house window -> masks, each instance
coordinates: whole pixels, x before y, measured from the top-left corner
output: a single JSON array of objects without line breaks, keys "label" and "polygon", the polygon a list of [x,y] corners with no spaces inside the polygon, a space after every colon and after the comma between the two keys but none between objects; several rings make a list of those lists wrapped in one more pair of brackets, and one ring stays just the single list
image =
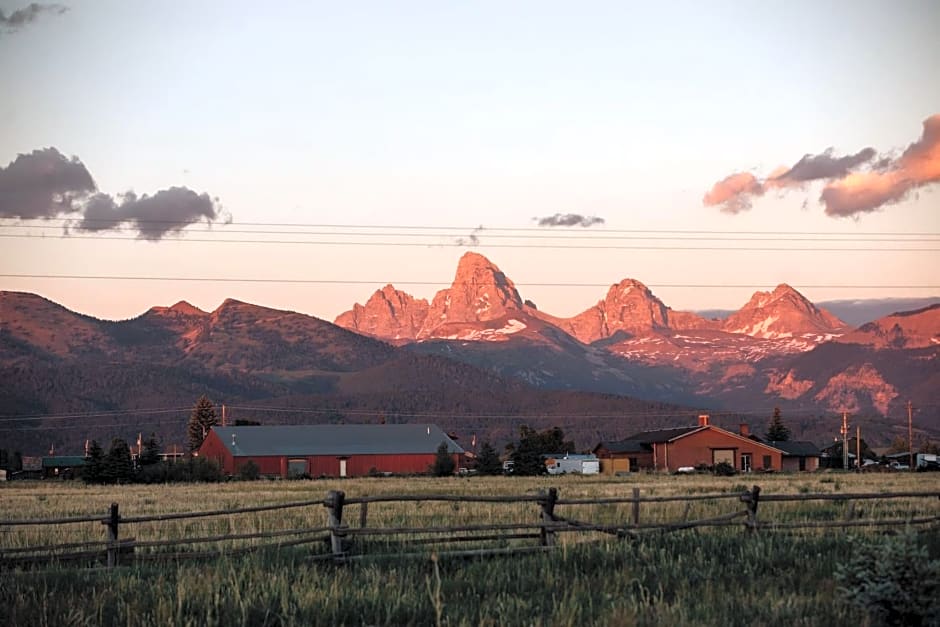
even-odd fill
[{"label": "house window", "polygon": [[800,457],[799,460],[799,470],[801,471],[805,471],[806,469],[806,458],[804,457]]},{"label": "house window", "polygon": [[631,471],[635,471],[639,469],[638,458],[634,457],[630,457],[629,460],[629,470]]},{"label": "house window", "polygon": [[741,472],[750,472],[752,468],[752,453],[742,453],[740,458],[741,460]]},{"label": "house window", "polygon": [[713,452],[713,465],[717,465],[721,463],[728,463],[733,469],[735,466],[735,453],[734,449],[715,449]]},{"label": "house window", "polygon": [[764,455],[763,458],[763,469],[768,470],[772,469],[772,457],[769,455]]}]

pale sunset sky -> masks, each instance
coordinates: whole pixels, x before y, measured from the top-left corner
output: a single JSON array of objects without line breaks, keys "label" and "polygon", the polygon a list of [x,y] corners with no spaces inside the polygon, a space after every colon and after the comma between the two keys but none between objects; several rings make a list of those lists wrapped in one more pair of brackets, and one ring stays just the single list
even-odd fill
[{"label": "pale sunset sky", "polygon": [[[925,1],[737,2],[246,2],[66,0],[25,16],[26,0],[0,0],[0,272],[0,290],[30,291],[97,318],[122,319],[183,300],[210,311],[228,297],[331,319],[388,282],[426,299],[451,282],[460,255],[472,249],[494,261],[540,309],[564,317],[593,306],[611,284],[628,277],[641,280],[674,309],[738,308],[758,289],[790,282],[812,300],[940,296],[940,136],[925,131],[925,121],[940,113],[940,2]],[[156,238],[144,236],[131,220],[112,230],[82,230],[97,191],[124,208],[125,192],[151,196],[177,186],[218,199],[211,231],[204,220]],[[78,160],[94,180],[58,210],[64,188],[48,193],[29,154],[49,147]],[[704,201],[716,182],[747,172],[763,186],[739,206]],[[860,209],[820,201],[825,189],[863,186],[901,190]],[[838,173],[771,185],[805,155],[821,155],[829,148]],[[570,213],[605,220],[588,227],[539,227],[534,218]],[[141,277],[255,279],[260,282],[145,281]],[[160,205],[128,204],[158,221]],[[51,278],[47,275],[133,277],[128,280]]]}]

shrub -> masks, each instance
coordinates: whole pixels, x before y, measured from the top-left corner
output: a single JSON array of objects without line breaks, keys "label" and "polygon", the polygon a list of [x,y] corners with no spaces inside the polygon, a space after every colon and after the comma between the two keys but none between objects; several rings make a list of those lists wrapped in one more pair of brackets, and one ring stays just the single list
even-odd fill
[{"label": "shrub", "polygon": [[919,544],[916,534],[910,532],[894,537],[888,537],[860,542],[850,559],[836,568],[835,577],[839,585],[839,591],[847,602],[868,612],[876,624],[903,625],[915,626],[940,624],[940,604],[935,603],[940,591],[940,560],[930,559],[926,546]]},{"label": "shrub", "polygon": [[718,476],[734,476],[736,473],[736,471],[732,465],[726,462],[721,462],[716,464],[714,468],[714,474]]},{"label": "shrub", "polygon": [[260,469],[253,461],[249,460],[249,461],[241,465],[238,470],[238,478],[242,480],[256,480],[260,478]]}]

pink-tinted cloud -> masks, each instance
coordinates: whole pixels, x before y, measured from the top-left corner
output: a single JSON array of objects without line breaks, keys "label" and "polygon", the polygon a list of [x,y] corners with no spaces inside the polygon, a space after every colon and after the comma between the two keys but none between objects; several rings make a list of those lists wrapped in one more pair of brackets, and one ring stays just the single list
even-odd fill
[{"label": "pink-tinted cloud", "polygon": [[913,143],[896,159],[883,165],[880,169],[847,175],[826,185],[820,196],[827,215],[838,217],[852,216],[860,213],[876,211],[885,205],[899,202],[905,199],[912,191],[930,184],[940,182],[940,113],[924,121],[922,138]]},{"label": "pink-tinted cloud", "polygon": [[703,203],[707,206],[721,205],[721,211],[728,213],[735,214],[748,210],[752,207],[751,197],[763,195],[765,189],[762,183],[752,174],[745,172],[741,172],[730,175],[714,184],[712,188],[703,196]]},{"label": "pink-tinted cloud", "polygon": [[820,196],[827,216],[844,217],[877,210],[886,205],[902,201],[914,190],[940,181],[940,113],[924,120],[922,137],[900,154],[878,154],[874,148],[867,147],[854,154],[837,156],[832,147],[819,154],[806,154],[790,168],[779,168],[762,180],[749,173],[735,173],[716,183],[703,199],[705,206],[721,205],[721,211],[734,214],[751,208],[753,198],[773,189],[787,191],[817,180],[827,181]]}]

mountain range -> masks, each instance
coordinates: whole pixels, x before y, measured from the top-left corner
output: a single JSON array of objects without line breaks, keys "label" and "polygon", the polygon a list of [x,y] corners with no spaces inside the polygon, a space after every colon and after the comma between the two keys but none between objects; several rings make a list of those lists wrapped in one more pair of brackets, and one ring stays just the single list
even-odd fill
[{"label": "mountain range", "polygon": [[32,293],[0,292],[0,439],[26,451],[47,450],[52,439],[73,450],[87,438],[134,437],[140,429],[180,443],[189,408],[200,393],[232,405],[234,415],[270,423],[379,420],[435,422],[461,436],[507,442],[518,425],[561,426],[584,446],[646,428],[691,422],[698,410],[709,410],[719,421],[766,420],[775,405],[781,407],[798,436],[829,440],[833,412],[850,411],[874,437],[890,438],[908,399],[916,405],[918,429],[940,432],[937,392],[940,387],[940,304],[890,315],[859,326],[849,325],[784,284],[769,292],[757,292],[741,309],[721,319],[671,309],[639,281],[629,278],[611,286],[596,304],[569,319],[550,315],[523,298],[511,279],[484,256],[470,252],[460,259],[452,286],[438,292],[429,303],[387,285],[330,323],[307,315],[228,300],[209,313],[182,301],[171,307],[154,307],[132,320],[106,321],[79,314]]}]

